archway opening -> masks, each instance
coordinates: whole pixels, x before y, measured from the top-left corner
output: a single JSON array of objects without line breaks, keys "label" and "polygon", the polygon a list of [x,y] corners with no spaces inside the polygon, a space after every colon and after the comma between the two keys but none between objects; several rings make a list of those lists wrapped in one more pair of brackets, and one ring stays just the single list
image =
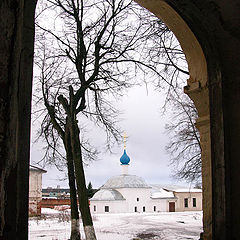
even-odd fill
[{"label": "archway opening", "polygon": [[[198,42],[191,31],[187,26],[183,20],[179,16],[170,6],[163,2],[152,6],[152,9],[158,9],[158,11],[153,13],[165,21],[169,27],[176,35],[183,49],[188,61],[189,67],[190,77],[188,81],[188,85],[186,86],[185,91],[193,100],[198,109],[199,117],[200,117],[197,124],[199,128],[200,132],[204,133],[204,137],[201,138],[207,139],[206,144],[201,147],[206,150],[206,157],[209,161],[206,165],[206,177],[210,178],[211,166],[209,166],[210,160],[208,151],[209,149],[210,142],[209,123],[209,117],[208,96],[207,83],[206,62],[201,48]],[[210,193],[211,189],[206,190]],[[211,185],[207,184],[206,186],[210,187]],[[150,9],[151,11],[151,7],[147,7]],[[159,14],[163,12],[163,15]]]},{"label": "archway opening", "polygon": [[[21,211],[25,209],[26,210],[26,193],[22,193],[18,191],[20,201],[18,201],[18,207],[20,203],[21,207],[23,205],[24,206],[20,209],[19,210],[18,214],[22,212]],[[189,87],[185,90],[188,91],[194,90],[192,92],[192,94],[200,87],[204,89],[205,85],[201,86],[199,81],[194,82],[196,81],[195,80],[193,77],[192,83],[195,83],[197,84],[189,84]],[[16,98],[16,102],[15,102],[15,98],[13,101],[11,98],[11,102],[12,100],[15,104],[17,102],[18,104],[19,99],[22,100],[24,101],[22,102],[29,104],[30,102],[30,98],[28,94],[24,95],[26,94],[21,95],[20,93],[20,96],[18,95],[19,98]],[[19,167],[21,168],[17,169],[15,168],[16,166],[15,162],[12,167],[13,171],[13,173],[16,173],[23,169],[23,166],[25,166],[28,164],[20,164]],[[15,97],[19,92],[21,93],[25,92],[23,91],[26,90],[30,90],[30,86],[29,82],[25,81],[27,82],[26,87],[26,88],[27,89],[23,89],[18,92],[18,91],[16,90],[15,92],[13,91],[14,94],[13,94]],[[16,146],[16,149],[20,150],[22,149],[18,142],[16,143],[14,142]],[[32,11],[27,12],[31,15],[32,14],[33,16],[33,12],[32,10],[35,8],[31,6],[30,9]],[[17,180],[22,179],[25,184],[26,182],[26,177],[21,178],[22,176]],[[21,151],[19,151],[17,155],[22,157],[26,155],[22,154],[21,156]],[[15,124],[11,122],[12,125],[14,129],[18,129],[17,128],[15,125],[17,125],[17,123],[14,125]],[[23,136],[26,136],[28,131],[28,128],[23,134]],[[24,22],[26,23],[26,19],[23,20],[25,21],[22,21],[22,17],[21,19],[20,17],[21,23]],[[26,114],[26,117],[28,121],[29,119],[29,114]],[[165,20],[171,28],[170,23],[172,21],[169,21],[169,22]],[[207,122],[208,120],[207,116],[204,120]],[[27,76],[29,81],[29,75],[32,75],[28,73]],[[168,5],[162,7],[167,7],[164,9],[168,9]],[[190,57],[192,55],[190,54],[185,54]],[[192,58],[188,58],[188,61],[192,60],[190,59]],[[22,204],[22,201],[25,202],[25,204]],[[4,127],[6,125],[7,125],[5,121]],[[22,235],[26,235],[26,230],[25,233]],[[29,9],[25,9],[25,11],[29,10]],[[182,41],[182,47],[184,41]],[[16,223],[16,221],[13,221],[13,223]],[[20,66],[21,65],[15,64],[18,66]],[[16,110],[14,107],[12,108],[15,110]],[[21,114],[19,114],[21,119]],[[15,85],[13,88],[16,89],[15,87]],[[26,113],[29,113],[27,110]],[[195,100],[195,103],[197,106],[196,102]],[[23,225],[25,226],[25,222]],[[165,5],[164,2],[163,5]],[[19,57],[19,55],[16,56]],[[16,60],[15,57],[14,60]],[[13,65],[15,63],[14,61]],[[195,66],[193,65],[192,65],[190,66]],[[191,75],[194,76],[194,75],[195,74]],[[20,89],[22,88],[17,88],[19,89]],[[12,105],[16,106],[14,104]],[[10,179],[15,179],[13,178],[12,178]],[[15,228],[15,227],[16,226],[12,227]],[[25,31],[26,33],[26,28]],[[191,94],[190,92],[188,93]],[[207,93],[206,96],[208,95]],[[19,183],[18,186],[19,188]],[[3,188],[2,185],[1,187]],[[159,7],[161,7],[160,5]],[[24,32],[23,30],[22,32]],[[21,77],[20,79],[22,79]],[[197,90],[196,92],[198,92]],[[10,140],[9,142],[11,142]],[[16,159],[18,159],[17,157]],[[3,186],[5,186],[4,184]],[[12,196],[11,194],[10,196]],[[160,4],[161,6],[161,3]],[[172,28],[173,30],[173,27]],[[25,38],[25,35],[24,36]],[[184,47],[183,48],[184,50]],[[14,79],[15,81],[15,78]],[[206,103],[207,105],[207,102]],[[21,148],[18,148],[19,147]],[[22,159],[21,160],[22,162]],[[25,217],[25,214],[24,215]],[[19,219],[18,220],[19,222]],[[24,230],[23,231],[24,233]]]}]

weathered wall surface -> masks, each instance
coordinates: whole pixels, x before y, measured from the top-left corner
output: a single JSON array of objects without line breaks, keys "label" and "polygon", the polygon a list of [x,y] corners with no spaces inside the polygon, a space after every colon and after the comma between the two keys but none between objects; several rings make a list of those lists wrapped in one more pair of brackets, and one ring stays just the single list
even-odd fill
[{"label": "weathered wall surface", "polygon": [[38,171],[30,170],[29,175],[29,198],[42,198],[42,172]]},{"label": "weathered wall surface", "polygon": [[29,216],[41,216],[41,209],[42,191],[42,173],[41,171],[31,170],[29,172]]},{"label": "weathered wall surface", "polygon": [[0,3],[0,95],[0,188],[0,238],[7,239],[27,239],[28,231],[28,183],[30,128],[30,118],[32,75],[33,46],[34,34],[34,12],[36,0],[2,0]]},{"label": "weathered wall surface", "polygon": [[42,207],[45,208],[54,208],[56,206],[69,205],[70,207],[71,202],[70,204],[70,199],[55,199],[45,198],[47,199],[42,199],[41,204]]},{"label": "weathered wall surface", "polygon": [[[175,192],[174,194],[177,198],[178,200],[176,202],[176,211],[180,212],[185,211],[201,211],[202,209],[202,193],[200,192]],[[186,208],[184,204],[184,199],[187,198],[188,200],[188,207]],[[193,198],[196,198],[196,207],[193,207]]]}]

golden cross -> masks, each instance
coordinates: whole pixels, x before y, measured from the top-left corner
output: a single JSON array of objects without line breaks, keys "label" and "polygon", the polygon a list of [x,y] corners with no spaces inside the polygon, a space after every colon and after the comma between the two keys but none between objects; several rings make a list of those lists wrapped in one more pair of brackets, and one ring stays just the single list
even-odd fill
[{"label": "golden cross", "polygon": [[124,132],[124,137],[123,135],[124,141],[124,149],[126,149],[126,138],[127,140],[126,132]]}]

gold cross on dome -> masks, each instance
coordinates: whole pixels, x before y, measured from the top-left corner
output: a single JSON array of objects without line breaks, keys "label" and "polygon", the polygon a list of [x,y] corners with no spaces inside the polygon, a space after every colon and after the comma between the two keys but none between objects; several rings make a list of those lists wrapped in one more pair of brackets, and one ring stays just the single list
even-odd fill
[{"label": "gold cross on dome", "polygon": [[126,142],[127,136],[125,131],[124,134],[123,139],[124,137],[123,141],[124,139],[124,149],[126,149]]}]

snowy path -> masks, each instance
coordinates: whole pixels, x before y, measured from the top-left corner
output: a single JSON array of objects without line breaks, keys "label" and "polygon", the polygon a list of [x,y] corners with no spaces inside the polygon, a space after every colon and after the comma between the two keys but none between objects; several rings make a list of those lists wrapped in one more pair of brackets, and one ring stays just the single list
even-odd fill
[{"label": "snowy path", "polygon": [[[198,240],[200,233],[202,230],[202,212],[176,212],[174,213],[143,213],[121,214],[98,214],[93,216],[94,220],[94,224],[98,240],[140,240],[144,239],[165,240]],[[69,238],[70,230],[70,222],[59,222],[58,216],[58,212],[54,210],[44,210],[47,211],[46,220],[42,219],[37,221],[32,219],[29,222],[29,239],[32,240],[38,239],[43,240],[66,240]],[[48,212],[52,211],[52,215]]]}]

